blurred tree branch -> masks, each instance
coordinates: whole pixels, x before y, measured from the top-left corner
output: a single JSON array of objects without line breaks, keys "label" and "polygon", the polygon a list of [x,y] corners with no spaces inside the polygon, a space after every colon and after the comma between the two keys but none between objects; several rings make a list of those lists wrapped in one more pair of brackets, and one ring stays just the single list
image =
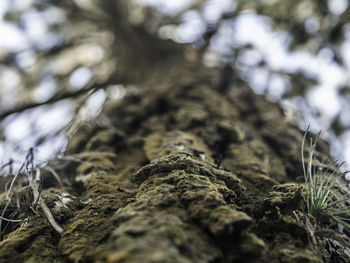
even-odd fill
[{"label": "blurred tree branch", "polygon": [[59,92],[54,95],[54,96],[47,100],[42,102],[31,102],[24,104],[18,105],[18,106],[8,110],[6,110],[0,113],[0,121],[1,121],[7,117],[12,114],[19,113],[24,111],[30,109],[44,105],[51,104],[64,99],[74,98],[78,96],[82,95],[94,90],[107,88],[111,83],[108,81],[106,81],[102,83],[96,83],[90,82],[83,88],[79,90]]}]

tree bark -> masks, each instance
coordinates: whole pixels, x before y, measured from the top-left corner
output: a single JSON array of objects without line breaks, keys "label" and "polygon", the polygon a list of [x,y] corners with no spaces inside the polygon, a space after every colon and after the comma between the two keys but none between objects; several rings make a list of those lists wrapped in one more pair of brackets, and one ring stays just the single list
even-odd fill
[{"label": "tree bark", "polygon": [[[296,219],[295,210],[302,214],[305,210],[301,184],[297,183],[302,174],[300,158],[300,147],[303,133],[284,119],[283,112],[279,106],[252,92],[248,87],[234,86],[225,93],[219,92],[220,72],[215,68],[207,68],[187,53],[195,50],[179,46],[175,55],[169,55],[164,58],[143,60],[139,48],[135,57],[129,57],[136,68],[128,68],[129,79],[137,79],[137,88],[129,89],[127,95],[123,100],[106,106],[98,119],[82,126],[70,140],[65,158],[53,161],[49,164],[59,176],[65,186],[61,187],[49,171],[43,172],[43,189],[41,197],[50,209],[56,221],[63,229],[62,235],[56,232],[40,209],[34,213],[30,208],[30,203],[14,209],[17,213],[16,218],[27,218],[20,223],[10,223],[0,244],[0,262],[325,262],[348,262],[350,255],[348,237],[333,230],[316,233]],[[313,233],[317,241],[316,245],[309,240]],[[5,207],[6,202],[4,194],[0,206]],[[141,62],[139,67],[135,63],[136,56]],[[11,217],[9,208],[4,216]],[[12,200],[10,207],[16,207]]]}]

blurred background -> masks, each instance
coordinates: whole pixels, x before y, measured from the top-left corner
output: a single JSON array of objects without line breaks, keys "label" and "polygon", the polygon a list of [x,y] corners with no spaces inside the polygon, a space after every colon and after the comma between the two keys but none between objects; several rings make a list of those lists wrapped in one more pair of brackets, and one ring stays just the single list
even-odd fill
[{"label": "blurred background", "polygon": [[[130,87],[108,81],[113,74],[118,61],[113,52],[114,44],[118,37],[114,29],[113,10],[106,13],[111,2],[123,3],[121,12],[127,17],[127,22],[143,28],[148,32],[160,38],[190,45],[199,51],[205,64],[210,67],[232,68],[232,85],[247,83],[257,94],[265,94],[269,99],[280,103],[291,121],[305,129],[309,124],[312,131],[322,130],[324,138],[330,142],[332,153],[336,158],[350,163],[350,8],[348,0],[260,0],[154,0],[104,1],[82,0],[69,1],[61,0],[0,0],[0,9],[0,167],[6,167],[3,172],[11,166],[22,163],[30,148],[35,150],[37,164],[44,164],[48,160],[63,153],[68,139],[76,130],[78,126],[94,118],[107,101],[123,99]],[[105,83],[99,88],[91,88],[92,83]]]}]

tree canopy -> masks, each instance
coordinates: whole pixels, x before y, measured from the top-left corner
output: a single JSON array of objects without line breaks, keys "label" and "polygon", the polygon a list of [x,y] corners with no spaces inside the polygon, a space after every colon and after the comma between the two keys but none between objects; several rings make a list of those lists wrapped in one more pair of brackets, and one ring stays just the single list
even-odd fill
[{"label": "tree canopy", "polygon": [[[0,69],[1,129],[3,153],[7,152],[4,163],[9,156],[24,156],[31,147],[39,149],[41,159],[46,159],[63,150],[66,140],[79,124],[94,117],[108,100],[121,99],[127,90],[143,81],[143,76],[120,71],[126,63],[132,67],[142,64],[146,69],[148,61],[130,61],[130,56],[124,47],[131,44],[135,49],[149,49],[149,61],[158,59],[168,53],[175,52],[172,42],[179,42],[187,46],[188,58],[202,60],[210,67],[222,68],[223,80],[222,89],[239,85],[245,85],[282,103],[304,120],[303,125],[309,124],[316,129],[328,130],[344,141],[349,137],[350,106],[348,102],[350,94],[349,81],[350,56],[349,23],[350,6],[346,0],[310,1],[305,0],[295,1],[277,0],[255,1],[203,0],[179,1],[152,1],[148,0],[116,1],[77,1],[30,0],[26,1],[2,1],[2,15],[3,41],[0,54],[2,64]],[[140,42],[139,34],[144,36]]]}]

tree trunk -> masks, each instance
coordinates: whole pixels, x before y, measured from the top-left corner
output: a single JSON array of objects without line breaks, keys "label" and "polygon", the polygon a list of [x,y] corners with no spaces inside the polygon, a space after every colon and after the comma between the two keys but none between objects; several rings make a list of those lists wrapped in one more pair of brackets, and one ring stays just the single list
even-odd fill
[{"label": "tree trunk", "polygon": [[[194,50],[180,47],[176,54],[161,58],[152,63],[152,59],[143,60],[139,50],[135,57],[128,57],[136,68],[128,68],[129,79],[138,79],[138,86],[128,89],[128,94],[123,100],[105,107],[99,118],[80,127],[68,144],[66,158],[49,163],[66,186],[60,187],[50,172],[43,172],[43,189],[41,197],[50,209],[56,221],[64,229],[62,234],[57,233],[39,208],[34,214],[30,203],[15,210],[18,218],[28,218],[20,223],[9,223],[0,246],[0,262],[280,262],[349,262],[349,238],[332,230],[315,233],[298,219],[298,214],[303,214],[305,210],[301,184],[296,183],[301,174],[300,147],[303,133],[285,120],[281,108],[243,86],[236,86],[224,93],[219,92],[221,83],[219,71],[214,68],[206,68],[198,61]],[[1,200],[2,208],[6,204],[4,194]],[[11,217],[9,208],[3,216]],[[314,234],[317,244],[310,241]]]}]

